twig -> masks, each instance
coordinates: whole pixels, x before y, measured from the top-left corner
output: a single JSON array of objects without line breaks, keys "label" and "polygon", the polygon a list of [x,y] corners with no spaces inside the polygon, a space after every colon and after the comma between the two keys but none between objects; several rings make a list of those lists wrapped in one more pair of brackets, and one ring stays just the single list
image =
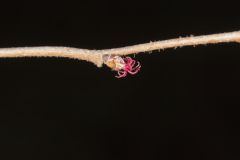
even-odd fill
[{"label": "twig", "polygon": [[30,47],[8,48],[4,48],[0,49],[0,58],[17,57],[63,57],[77,59],[81,60],[85,60],[93,63],[99,67],[101,67],[103,63],[106,63],[106,57],[113,56],[123,56],[131,54],[136,54],[142,52],[147,52],[155,50],[159,50],[163,49],[180,47],[187,46],[193,46],[207,44],[225,43],[230,42],[236,42],[240,43],[240,30],[235,32],[223,33],[217,34],[198,36],[192,36],[183,38],[179,38],[161,41],[152,42],[148,43],[130,46],[119,48],[99,50],[95,50],[81,49],[66,47]]}]

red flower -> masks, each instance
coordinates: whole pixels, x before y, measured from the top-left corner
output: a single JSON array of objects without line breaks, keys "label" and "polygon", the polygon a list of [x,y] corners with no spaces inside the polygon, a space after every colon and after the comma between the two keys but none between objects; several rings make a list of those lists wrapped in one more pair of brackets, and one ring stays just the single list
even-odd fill
[{"label": "red flower", "polygon": [[114,76],[117,78],[121,78],[126,77],[128,73],[132,75],[133,75],[139,72],[141,67],[140,63],[139,62],[135,60],[130,57],[127,57],[123,58],[119,56],[107,55],[109,56],[104,57],[104,63],[109,67],[115,71],[117,71],[118,75]]},{"label": "red flower", "polygon": [[133,75],[139,72],[141,67],[140,62],[139,62],[135,60],[130,57],[125,57],[124,59],[123,57],[123,62],[124,64],[122,68],[118,70],[118,75],[114,77],[118,78],[121,78],[126,77],[128,73]]}]

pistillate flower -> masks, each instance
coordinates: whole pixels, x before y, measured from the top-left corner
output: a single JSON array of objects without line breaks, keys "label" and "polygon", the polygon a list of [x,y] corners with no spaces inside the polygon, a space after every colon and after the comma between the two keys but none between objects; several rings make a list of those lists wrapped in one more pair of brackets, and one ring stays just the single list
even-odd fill
[{"label": "pistillate flower", "polygon": [[139,72],[141,67],[140,63],[139,62],[135,60],[130,57],[125,57],[123,58],[119,56],[108,56],[105,61],[105,64],[109,67],[118,72],[118,75],[114,76],[117,78],[121,78],[126,77],[128,73],[133,75]]}]

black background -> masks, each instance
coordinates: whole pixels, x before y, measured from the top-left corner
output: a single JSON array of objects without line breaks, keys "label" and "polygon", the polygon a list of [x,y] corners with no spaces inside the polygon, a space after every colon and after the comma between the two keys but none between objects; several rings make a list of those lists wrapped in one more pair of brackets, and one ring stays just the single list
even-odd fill
[{"label": "black background", "polygon": [[[135,55],[142,65],[142,71],[135,76],[130,76],[124,79],[115,79],[115,74],[106,67],[98,68],[91,63],[61,58],[24,58],[0,59],[0,144],[3,148],[0,152],[0,159],[67,159],[89,160],[96,159],[112,160],[135,159],[149,160],[162,159],[239,159],[240,134],[239,130],[240,48],[238,43],[225,44],[169,49],[165,51]],[[240,19],[239,4],[235,1],[177,1],[173,0],[157,1],[59,1],[22,1],[0,1],[0,47],[47,46],[66,46],[93,49],[102,49],[118,47],[184,36],[216,33],[240,30]]]}]

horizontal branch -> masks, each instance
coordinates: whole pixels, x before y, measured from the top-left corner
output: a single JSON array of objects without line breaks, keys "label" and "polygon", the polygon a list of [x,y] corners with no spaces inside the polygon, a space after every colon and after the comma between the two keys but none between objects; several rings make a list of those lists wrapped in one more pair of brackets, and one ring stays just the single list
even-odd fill
[{"label": "horizontal branch", "polygon": [[136,54],[142,52],[147,52],[157,50],[187,46],[192,46],[208,44],[212,44],[232,42],[236,42],[240,43],[240,30],[235,32],[223,33],[217,34],[198,36],[192,36],[183,38],[179,38],[167,40],[153,42],[124,47],[111,49],[97,50],[80,49],[76,48],[64,47],[30,47],[8,48],[4,48],[0,49],[0,58],[19,57],[61,57],[77,59],[81,60],[85,60],[93,63],[99,67],[104,63],[104,57],[109,55],[122,56],[133,54]]},{"label": "horizontal branch", "polygon": [[52,47],[48,46],[46,47],[26,47],[8,48],[4,48],[0,49],[0,58],[22,57],[61,57],[75,59],[81,60],[85,60],[91,62],[95,64],[99,67],[103,64],[103,56],[99,52],[94,50],[82,49],[67,47]]}]

